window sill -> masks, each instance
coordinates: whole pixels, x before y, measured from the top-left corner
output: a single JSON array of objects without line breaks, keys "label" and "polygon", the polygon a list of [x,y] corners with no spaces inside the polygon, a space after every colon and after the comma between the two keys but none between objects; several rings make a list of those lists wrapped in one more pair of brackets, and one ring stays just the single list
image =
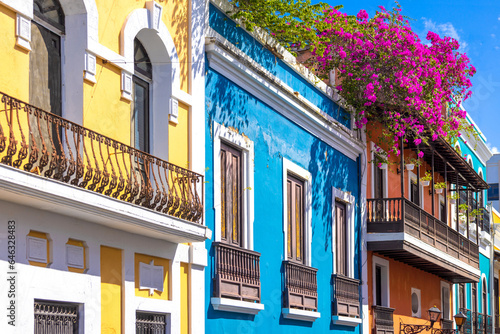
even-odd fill
[{"label": "window sill", "polygon": [[224,311],[238,313],[249,314],[254,315],[258,314],[262,310],[264,310],[264,304],[259,303],[255,303],[237,300],[226,298],[211,298],[211,303],[214,309],[218,311]]},{"label": "window sill", "polygon": [[333,324],[337,325],[341,325],[346,326],[355,327],[362,323],[362,320],[359,318],[350,317],[344,316],[332,316],[332,320]]},{"label": "window sill", "polygon": [[320,312],[302,310],[298,309],[290,308],[283,308],[282,311],[283,317],[286,319],[290,319],[304,321],[313,322],[321,316]]}]

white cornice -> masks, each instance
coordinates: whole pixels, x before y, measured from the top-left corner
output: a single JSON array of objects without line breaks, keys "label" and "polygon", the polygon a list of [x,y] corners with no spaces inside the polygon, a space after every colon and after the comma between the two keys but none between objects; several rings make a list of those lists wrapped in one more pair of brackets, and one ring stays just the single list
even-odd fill
[{"label": "white cornice", "polygon": [[113,228],[137,234],[178,243],[195,242],[203,241],[211,237],[211,231],[205,226],[162,214],[142,207],[115,199],[108,196],[43,177],[4,165],[0,165],[0,200],[11,202],[85,220]]},{"label": "white cornice", "polygon": [[[311,133],[354,161],[364,150],[363,143],[354,137],[355,133],[338,122],[304,98],[295,94],[294,90],[232,45],[215,32],[211,31],[216,37],[208,38],[206,48],[210,67],[268,105],[276,111]],[[224,44],[224,48],[219,45]]]}]

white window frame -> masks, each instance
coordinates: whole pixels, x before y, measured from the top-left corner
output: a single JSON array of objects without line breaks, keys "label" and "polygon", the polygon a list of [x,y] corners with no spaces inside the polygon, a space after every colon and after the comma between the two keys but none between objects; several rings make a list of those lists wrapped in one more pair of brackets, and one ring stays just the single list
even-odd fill
[{"label": "white window frame", "polygon": [[348,259],[348,266],[347,271],[349,277],[354,278],[354,271],[355,243],[354,239],[355,231],[355,198],[352,194],[333,187],[332,190],[332,237],[333,269],[333,274],[336,274],[336,225],[336,201],[344,203],[346,207],[346,230],[348,242],[346,243],[347,248],[346,255]]},{"label": "white window frame", "polygon": [[373,297],[373,304],[375,304],[377,291],[376,290],[376,268],[377,266],[381,267],[382,271],[382,285],[386,287],[383,290],[381,294],[382,298],[382,306],[386,307],[390,307],[390,272],[389,261],[378,256],[372,255],[372,275]]},{"label": "white window frame", "polygon": [[419,305],[418,312],[414,313],[412,307],[411,309],[412,317],[421,318],[422,316],[422,307],[421,294],[421,290],[417,288],[412,287],[411,290],[410,299],[410,303],[412,303],[411,296],[412,298],[413,293],[415,293],[418,297],[418,303]]},{"label": "white window frame", "polygon": [[306,266],[311,266],[311,252],[312,230],[312,176],[310,172],[289,160],[283,157],[283,211],[284,253],[284,259],[287,260],[288,258],[287,235],[288,237],[287,204],[287,175],[291,174],[304,181],[304,194],[305,195],[304,202],[304,250],[305,254],[304,258]]},{"label": "white window frame", "polygon": [[[380,153],[379,155],[386,155],[386,152],[379,148],[374,142],[370,142],[371,152],[371,173],[372,177],[371,178],[371,197],[374,198],[375,184],[374,185],[375,163],[372,161],[375,161],[375,157],[377,148],[379,149]],[[388,197],[388,168],[384,170],[383,171],[384,178],[383,183],[383,197],[386,198]]]},{"label": "white window frame", "polygon": [[[450,298],[451,296],[451,287],[449,283],[442,281],[440,283],[441,309],[442,313],[441,317],[446,320],[452,320],[452,313],[451,315],[452,307],[452,302]],[[445,318],[444,311],[444,300],[442,290],[444,288],[446,288],[448,291],[448,304],[449,302],[448,309],[449,313],[447,318]]]},{"label": "white window frame", "polygon": [[253,250],[254,197],[254,143],[248,138],[231,129],[225,127],[217,122],[213,122],[213,134],[214,142],[213,146],[214,168],[214,200],[215,222],[215,242],[221,242],[221,168],[220,164],[221,152],[221,142],[225,142],[240,149],[242,153],[242,187],[243,191],[242,206],[243,213],[242,230],[242,247],[246,249]]},{"label": "white window frame", "polygon": [[[411,180],[417,180],[417,175],[411,171],[408,171],[408,199],[410,199],[411,193]],[[420,184],[419,194],[420,196],[420,203],[419,207],[423,209],[424,207],[424,186],[420,183],[422,182],[416,182]]]}]

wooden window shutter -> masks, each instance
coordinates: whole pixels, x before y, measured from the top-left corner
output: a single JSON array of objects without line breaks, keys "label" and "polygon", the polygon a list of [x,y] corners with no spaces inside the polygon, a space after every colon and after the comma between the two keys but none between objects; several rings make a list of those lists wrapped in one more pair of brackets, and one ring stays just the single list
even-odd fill
[{"label": "wooden window shutter", "polygon": [[235,245],[241,246],[242,234],[242,196],[243,192],[242,187],[242,156],[241,151],[221,142],[221,238],[224,242]]},{"label": "wooden window shutter", "polygon": [[345,204],[338,201],[335,202],[336,224],[336,273],[341,275],[348,276],[347,267],[347,237],[346,214],[346,208]]},{"label": "wooden window shutter", "polygon": [[287,179],[287,204],[288,226],[287,239],[288,259],[300,263],[304,263],[305,254],[304,253],[304,182],[288,174]]}]

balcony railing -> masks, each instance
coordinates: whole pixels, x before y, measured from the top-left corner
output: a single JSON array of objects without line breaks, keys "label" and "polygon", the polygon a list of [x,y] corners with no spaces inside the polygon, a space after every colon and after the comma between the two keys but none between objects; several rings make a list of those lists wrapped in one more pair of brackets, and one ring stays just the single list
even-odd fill
[{"label": "balcony railing", "polygon": [[259,303],[261,296],[260,269],[260,253],[223,243],[218,242],[214,243],[215,261],[214,294],[215,297],[224,297],[247,301],[253,301]]},{"label": "balcony railing", "polygon": [[367,199],[368,221],[368,233],[380,233],[405,232],[446,253],[478,269],[479,267],[479,250],[477,245],[438,219],[429,214],[413,203],[404,198],[390,198],[386,199]]},{"label": "balcony railing", "polygon": [[283,261],[284,283],[284,308],[294,308],[317,311],[317,269],[300,264],[289,261]]},{"label": "balcony railing", "polygon": [[379,334],[394,334],[394,324],[393,315],[394,309],[392,308],[385,307],[373,305],[372,307],[373,311],[375,329],[374,333]]},{"label": "balcony railing", "polygon": [[[493,334],[492,320],[492,316],[476,312],[472,312],[471,310],[460,308],[460,311],[467,316],[462,328],[462,332],[465,334]],[[495,332],[498,330],[495,328]]]},{"label": "balcony railing", "polygon": [[486,232],[490,233],[490,215],[486,208],[482,207],[480,209],[481,213],[478,217],[479,227],[484,231],[488,231]]},{"label": "balcony railing", "polygon": [[334,307],[334,315],[342,316],[359,317],[360,315],[360,295],[359,290],[360,284],[360,280],[347,277],[340,275],[332,275],[332,277],[334,288],[334,295],[333,299]]},{"label": "balcony railing", "polygon": [[495,315],[495,334],[500,334],[500,317],[497,313],[497,315]]},{"label": "balcony railing", "polygon": [[166,214],[201,224],[203,213],[203,176],[165,161],[50,113],[25,103],[0,92],[0,163],[75,186],[138,205]]}]

